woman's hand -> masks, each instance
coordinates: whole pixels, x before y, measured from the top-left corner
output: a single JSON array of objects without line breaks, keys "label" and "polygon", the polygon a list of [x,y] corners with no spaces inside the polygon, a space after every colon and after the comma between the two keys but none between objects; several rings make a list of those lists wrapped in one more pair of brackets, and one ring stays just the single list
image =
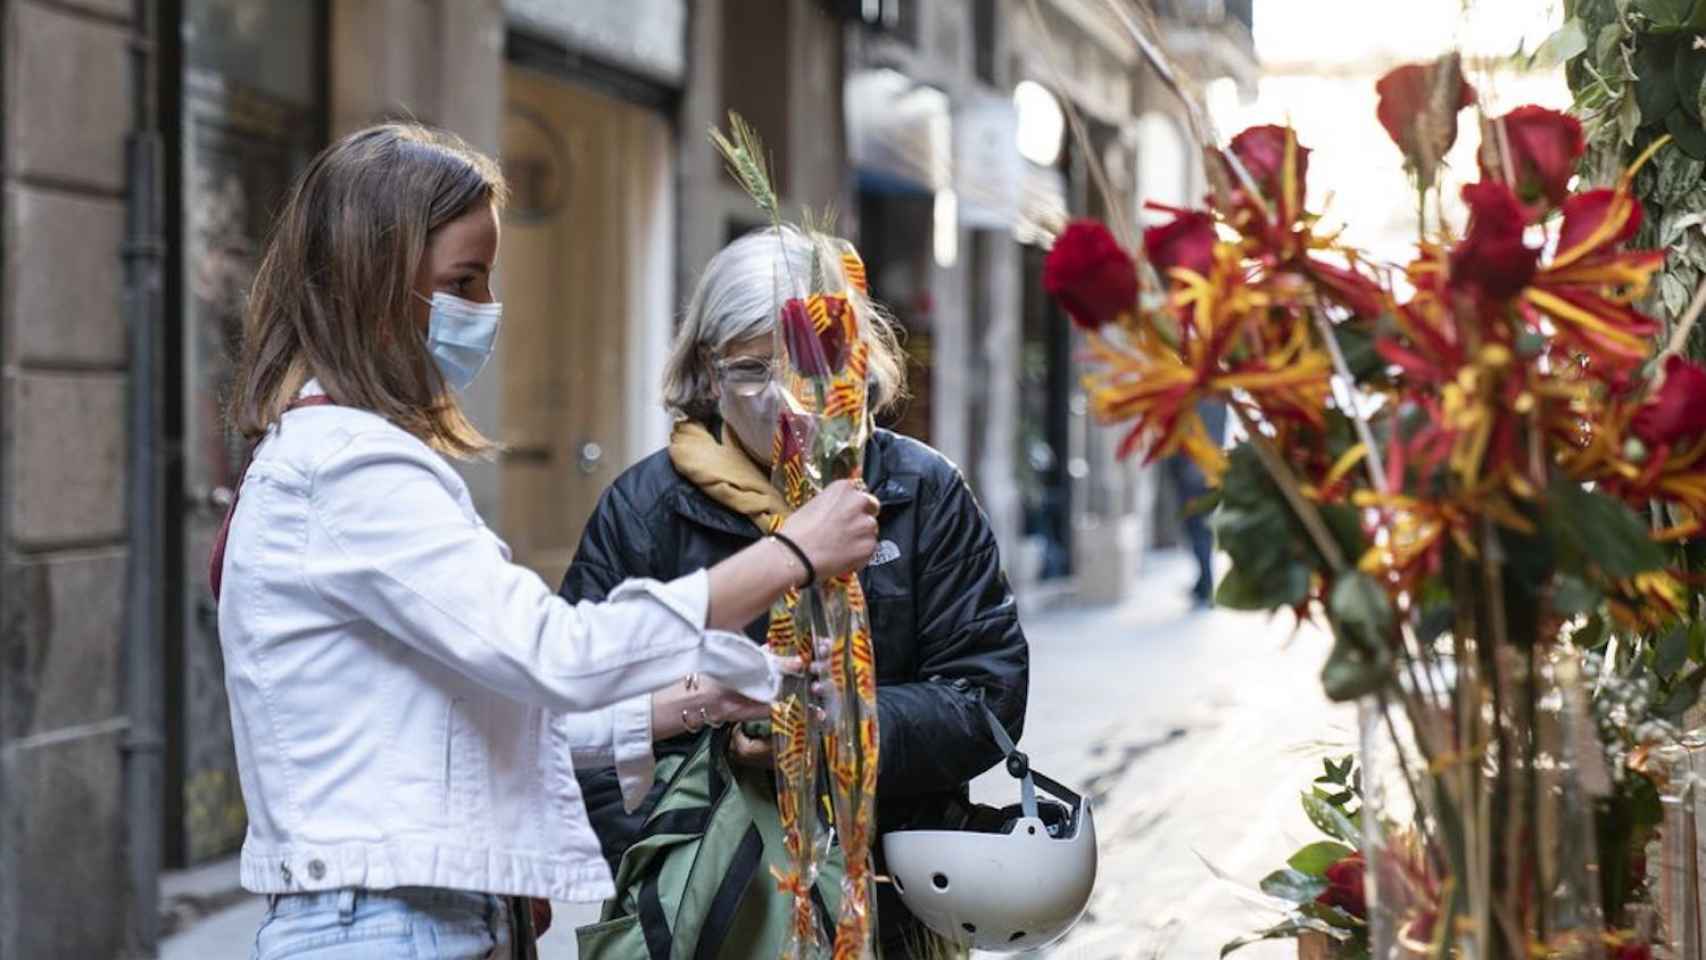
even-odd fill
[{"label": "woman's hand", "polygon": [[[853,481],[836,481],[783,522],[780,532],[799,547],[817,580],[843,575],[864,566],[876,549],[878,501]],[[803,584],[808,572],[792,549],[775,538],[766,538],[713,566],[708,573],[707,625],[713,629],[740,630],[765,613],[786,590]]]},{"label": "woman's hand", "polygon": [[652,725],[654,741],[661,741],[689,732],[697,732],[707,726],[770,718],[770,704],[754,700],[704,677],[691,676],[685,680],[652,695]]},{"label": "woman's hand", "polygon": [[820,580],[835,577],[859,569],[867,562],[875,550],[877,539],[879,502],[854,481],[842,480],[831,484],[789,517],[782,525],[780,532],[796,543],[805,553]]},{"label": "woman's hand", "polygon": [[728,749],[728,757],[733,764],[748,768],[769,770],[773,765],[774,754],[772,739],[764,737],[749,737],[741,727],[736,727],[732,732]]}]

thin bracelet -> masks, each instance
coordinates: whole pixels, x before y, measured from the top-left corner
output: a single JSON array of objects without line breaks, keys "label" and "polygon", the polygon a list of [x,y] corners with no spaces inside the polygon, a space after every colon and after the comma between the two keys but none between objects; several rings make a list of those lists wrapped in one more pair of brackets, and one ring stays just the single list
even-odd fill
[{"label": "thin bracelet", "polygon": [[817,573],[814,566],[800,546],[790,538],[779,532],[774,532],[768,535],[782,544],[795,554],[805,571],[806,575],[804,581],[798,585],[801,589],[812,586],[817,580]]}]

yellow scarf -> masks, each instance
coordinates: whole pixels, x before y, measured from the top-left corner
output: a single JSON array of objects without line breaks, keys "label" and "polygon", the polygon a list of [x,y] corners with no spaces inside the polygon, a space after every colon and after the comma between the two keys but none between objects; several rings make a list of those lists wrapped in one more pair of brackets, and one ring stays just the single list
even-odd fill
[{"label": "yellow scarf", "polygon": [[668,448],[670,460],[678,472],[716,502],[751,519],[762,531],[774,531],[792,511],[765,473],[730,436],[726,425],[723,429],[723,441],[719,443],[702,423],[683,419],[675,424]]}]

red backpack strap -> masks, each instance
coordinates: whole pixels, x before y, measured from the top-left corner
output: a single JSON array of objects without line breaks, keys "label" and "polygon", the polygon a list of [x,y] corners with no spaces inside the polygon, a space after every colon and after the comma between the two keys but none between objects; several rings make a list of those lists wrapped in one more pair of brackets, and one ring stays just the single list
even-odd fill
[{"label": "red backpack strap", "polygon": [[[208,574],[210,587],[217,605],[221,592],[223,568],[227,542],[233,517],[249,465],[247,461],[240,473],[210,553]],[[336,405],[331,398],[323,394],[296,398],[285,408],[285,412],[307,407]]]}]

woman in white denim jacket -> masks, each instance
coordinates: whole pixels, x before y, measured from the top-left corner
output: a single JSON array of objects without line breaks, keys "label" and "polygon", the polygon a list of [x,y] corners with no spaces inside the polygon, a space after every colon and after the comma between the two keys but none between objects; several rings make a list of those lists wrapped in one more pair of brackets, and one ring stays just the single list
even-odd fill
[{"label": "woman in white denim jacket", "polygon": [[[573,776],[574,764],[618,765],[650,752],[652,710],[629,699],[698,673],[727,692],[719,701],[735,713],[762,712],[786,666],[732,630],[761,614],[787,587],[859,567],[875,549],[875,500],[847,484],[833,486],[768,539],[714,567],[668,583],[630,580],[601,604],[569,604],[523,567],[478,517],[463,483],[444,458],[478,456],[490,447],[462,415],[456,398],[490,354],[501,311],[490,290],[505,189],[496,165],[452,136],[414,125],[390,124],[352,134],[313,159],[286,202],[254,282],[230,415],[255,450],[212,566],[241,784],[250,821],[240,866],[245,888],[271,895],[255,958],[493,957],[513,943],[507,897],[596,901],[614,892]],[[624,703],[598,723],[566,724],[564,714]]]}]

